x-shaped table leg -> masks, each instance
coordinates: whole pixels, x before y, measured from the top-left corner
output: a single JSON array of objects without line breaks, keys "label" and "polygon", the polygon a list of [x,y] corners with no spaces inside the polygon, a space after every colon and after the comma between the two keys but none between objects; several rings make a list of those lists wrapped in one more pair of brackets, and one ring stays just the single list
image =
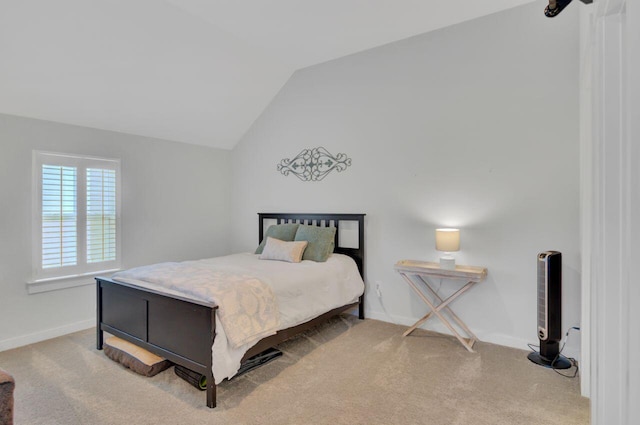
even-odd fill
[{"label": "x-shaped table leg", "polygon": [[[439,318],[442,322],[454,335],[468,351],[473,352],[473,346],[477,340],[477,338],[461,319],[447,306],[449,304],[472,286],[476,282],[470,281],[450,296],[444,300],[436,293],[424,277],[417,275],[420,279],[433,295],[435,300],[439,302],[436,306],[418,287],[415,282],[404,273],[400,273],[414,291],[431,309],[425,316],[420,319],[402,335],[407,336],[427,320],[434,314]],[[464,331],[469,338],[464,338],[453,326],[440,311],[445,310],[452,318]]]}]

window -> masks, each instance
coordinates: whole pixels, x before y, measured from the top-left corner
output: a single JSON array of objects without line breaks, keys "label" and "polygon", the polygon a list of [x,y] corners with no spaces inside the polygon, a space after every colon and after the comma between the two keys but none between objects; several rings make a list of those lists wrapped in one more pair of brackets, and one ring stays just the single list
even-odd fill
[{"label": "window", "polygon": [[120,244],[119,160],[89,157],[34,151],[33,156],[33,192],[34,196],[33,233],[34,245],[33,249],[34,277],[32,283],[75,277],[118,269],[120,261],[119,242]]}]

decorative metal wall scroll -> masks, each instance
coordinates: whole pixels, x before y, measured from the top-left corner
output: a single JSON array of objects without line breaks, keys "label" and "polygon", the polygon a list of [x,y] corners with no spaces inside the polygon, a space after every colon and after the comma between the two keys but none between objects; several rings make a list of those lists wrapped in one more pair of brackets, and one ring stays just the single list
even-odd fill
[{"label": "decorative metal wall scroll", "polygon": [[328,174],[335,169],[339,172],[344,171],[347,167],[351,165],[351,159],[347,157],[345,153],[338,153],[335,157],[323,147],[302,150],[295,158],[291,159],[287,158],[280,161],[276,168],[284,175],[288,176],[290,172],[303,181],[320,181]]}]

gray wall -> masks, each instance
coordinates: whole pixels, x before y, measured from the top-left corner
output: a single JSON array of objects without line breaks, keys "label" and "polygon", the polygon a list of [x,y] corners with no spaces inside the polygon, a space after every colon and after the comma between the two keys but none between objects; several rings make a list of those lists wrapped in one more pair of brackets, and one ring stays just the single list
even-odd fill
[{"label": "gray wall", "polygon": [[[372,318],[407,324],[422,316],[426,309],[392,267],[400,259],[438,260],[434,245],[434,228],[444,226],[460,226],[462,250],[456,254],[458,264],[488,266],[489,278],[453,304],[454,309],[483,340],[525,348],[525,342],[536,342],[536,253],[549,249],[562,250],[564,262],[564,327],[580,323],[578,84],[578,24],[576,14],[566,13],[552,20],[544,18],[538,3],[517,8],[298,71],[260,117],[233,152],[233,250],[252,250],[256,244],[255,223],[257,211],[328,212],[362,212],[367,214],[367,313]],[[292,158],[304,148],[323,146],[333,153],[343,152],[353,159],[353,165],[342,173],[333,173],[320,182],[305,182],[278,174],[275,166],[284,158]],[[452,282],[442,282],[441,293],[452,292]],[[429,321],[427,327],[443,331],[437,320]],[[577,356],[578,337],[568,342]],[[379,299],[374,289],[379,283],[382,295]]]},{"label": "gray wall", "polygon": [[0,115],[0,193],[2,197],[0,212],[0,350],[16,346],[95,325],[95,287],[91,285],[31,295],[27,294],[26,283],[31,277],[31,171],[32,149],[89,155],[121,159],[122,187],[122,256],[123,268],[157,262],[210,257],[229,253],[230,151],[216,149],[5,115]]}]

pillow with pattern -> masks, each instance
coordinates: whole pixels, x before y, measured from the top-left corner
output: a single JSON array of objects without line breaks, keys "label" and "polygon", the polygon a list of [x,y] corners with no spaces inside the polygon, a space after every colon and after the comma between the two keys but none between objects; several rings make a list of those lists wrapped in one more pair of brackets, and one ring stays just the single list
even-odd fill
[{"label": "pillow with pattern", "polygon": [[284,241],[270,237],[268,237],[263,251],[258,258],[266,260],[276,260],[294,263],[298,263],[302,261],[304,251],[308,244],[308,241]]}]

